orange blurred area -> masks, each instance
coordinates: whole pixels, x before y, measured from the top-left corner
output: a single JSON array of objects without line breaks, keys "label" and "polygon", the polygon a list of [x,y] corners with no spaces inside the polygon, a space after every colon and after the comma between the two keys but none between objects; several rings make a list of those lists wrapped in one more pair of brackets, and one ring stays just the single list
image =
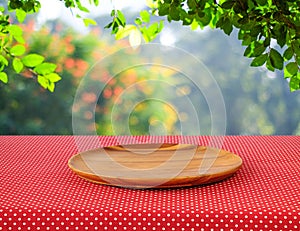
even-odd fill
[{"label": "orange blurred area", "polygon": [[93,103],[97,101],[97,97],[95,93],[83,93],[82,98],[83,101],[87,103]]}]

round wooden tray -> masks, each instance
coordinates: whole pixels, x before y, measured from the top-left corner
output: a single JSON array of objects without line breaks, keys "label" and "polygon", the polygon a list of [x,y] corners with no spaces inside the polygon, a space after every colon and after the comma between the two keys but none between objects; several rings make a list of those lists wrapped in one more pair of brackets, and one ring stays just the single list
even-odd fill
[{"label": "round wooden tray", "polygon": [[133,188],[168,188],[194,186],[204,184],[208,184],[222,180],[234,174],[242,165],[242,161],[240,157],[227,151],[203,146],[197,146],[186,144],[136,144],[134,145],[123,145],[107,147],[86,151],[73,156],[68,160],[68,166],[77,174],[81,177],[89,181],[100,184]]}]

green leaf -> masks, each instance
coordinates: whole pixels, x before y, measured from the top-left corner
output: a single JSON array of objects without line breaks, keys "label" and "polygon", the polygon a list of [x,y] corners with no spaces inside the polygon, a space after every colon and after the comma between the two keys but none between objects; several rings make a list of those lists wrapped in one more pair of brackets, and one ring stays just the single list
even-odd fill
[{"label": "green leaf", "polygon": [[14,36],[14,38],[17,42],[21,44],[25,44],[25,40],[24,40],[23,36]]},{"label": "green leaf", "polygon": [[221,8],[226,9],[231,9],[233,6],[235,2],[235,1],[230,0],[228,1],[224,1],[226,2],[222,3]]},{"label": "green leaf", "polygon": [[169,14],[170,4],[164,3],[165,4],[161,4],[158,9],[158,12],[159,16],[164,16]]},{"label": "green leaf", "polygon": [[191,29],[194,30],[196,30],[197,29],[199,25],[198,22],[194,19],[191,25]]},{"label": "green leaf", "polygon": [[254,58],[250,65],[254,67],[261,66],[265,63],[268,57],[268,54],[263,54],[259,56],[255,58]]},{"label": "green leaf", "polygon": [[268,1],[266,0],[256,0],[257,3],[262,6],[266,5]]},{"label": "green leaf", "polygon": [[257,26],[255,26],[251,29],[250,34],[253,38],[254,37],[258,36],[262,29],[263,28],[259,25]]},{"label": "green leaf", "polygon": [[132,25],[127,25],[124,27],[120,27],[118,31],[115,36],[116,40],[122,39],[123,38],[127,36],[131,33],[131,31],[136,29],[136,26]]},{"label": "green leaf", "polygon": [[172,20],[176,21],[180,20],[180,12],[176,5],[175,4],[171,4],[170,8],[169,9],[169,16],[170,16]]},{"label": "green leaf", "polygon": [[34,2],[32,1],[24,1],[23,4],[22,8],[25,12],[29,12],[34,10]]},{"label": "green leaf", "polygon": [[80,1],[76,1],[76,2],[78,9],[82,11],[83,12],[89,13],[89,10],[85,7],[82,5]]},{"label": "green leaf", "polygon": [[255,57],[259,56],[265,51],[266,47],[265,48],[264,44],[261,44],[258,42],[253,43],[255,44],[254,51],[253,49],[253,54],[251,54],[251,57]]},{"label": "green leaf", "polygon": [[216,28],[223,28],[223,26],[225,21],[225,17],[221,16],[223,17],[220,17],[216,23]]},{"label": "green leaf", "polygon": [[39,11],[41,7],[41,3],[39,1],[35,1],[33,12],[30,13],[35,13]]},{"label": "green leaf", "polygon": [[120,27],[120,25],[117,19],[113,21],[112,24],[112,30],[111,34],[116,34],[118,31]]},{"label": "green leaf", "polygon": [[46,77],[49,81],[54,83],[60,81],[61,79],[61,77],[56,73],[52,73],[45,75],[45,79]]},{"label": "green leaf", "polygon": [[22,59],[23,64],[28,67],[35,67],[40,64],[44,61],[44,57],[40,55],[36,54],[31,54],[24,56]]},{"label": "green leaf", "polygon": [[99,4],[99,0],[94,0],[95,7],[96,6],[100,5]]},{"label": "green leaf", "polygon": [[48,87],[47,87],[50,92],[54,92],[55,86],[56,85],[52,82],[51,81],[48,85]]},{"label": "green leaf", "polygon": [[159,24],[157,22],[153,23],[153,24],[149,26],[148,30],[147,30],[149,35],[151,39],[151,41],[153,37],[157,35],[156,34],[160,32],[159,29]]},{"label": "green leaf", "polygon": [[143,28],[139,30],[141,31],[141,32],[145,42],[147,43],[151,41],[151,39],[148,33],[147,28]]},{"label": "green leaf", "polygon": [[2,64],[6,66],[8,66],[8,60],[2,55],[0,55],[0,64]]},{"label": "green leaf", "polygon": [[23,69],[24,66],[22,62],[19,58],[14,58],[13,61],[13,67],[16,73],[20,73]]},{"label": "green leaf", "polygon": [[126,19],[123,13],[119,10],[117,10],[117,13],[118,17],[116,17],[120,20],[120,24],[124,27],[126,24]]},{"label": "green leaf", "polygon": [[252,37],[250,35],[246,34],[243,38],[242,44],[243,46],[247,46],[251,44],[252,40]]},{"label": "green leaf", "polygon": [[25,42],[24,38],[23,37],[23,32],[21,28],[19,26],[15,25],[10,25],[7,29],[9,32],[17,42],[24,44]]},{"label": "green leaf", "polygon": [[291,78],[289,84],[291,93],[292,92],[300,89],[300,80],[296,77],[298,76],[295,76]]},{"label": "green leaf", "polygon": [[232,23],[231,22],[229,18],[226,18],[224,21],[224,23],[222,27],[223,31],[224,29],[225,34],[230,35],[233,29]]},{"label": "green leaf", "polygon": [[187,0],[187,4],[190,9],[196,8],[197,6],[197,4],[195,0]]},{"label": "green leaf", "polygon": [[277,69],[282,70],[283,68],[283,64],[284,60],[281,55],[278,51],[272,48],[271,49],[269,54],[270,60],[270,61],[273,67]]},{"label": "green leaf", "polygon": [[292,42],[292,46],[295,54],[298,54],[296,55],[300,56],[300,41],[295,40],[295,41]]},{"label": "green leaf", "polygon": [[23,32],[21,28],[19,26],[15,25],[11,25],[7,28],[10,33],[14,36],[22,36]]},{"label": "green leaf", "polygon": [[285,60],[289,60],[293,57],[294,53],[292,47],[289,47],[284,51],[283,56]]},{"label": "green leaf", "polygon": [[116,15],[116,11],[114,9],[112,10],[110,15],[113,17],[117,16]]},{"label": "green leaf", "polygon": [[158,15],[160,16],[164,16],[169,14],[170,4],[167,4],[165,3],[161,5],[160,6],[158,9]]},{"label": "green leaf", "polygon": [[0,80],[4,83],[8,83],[8,77],[6,73],[4,72],[0,72]]},{"label": "green leaf", "polygon": [[114,22],[111,22],[104,27],[105,28],[107,29],[112,27],[113,23]]},{"label": "green leaf", "polygon": [[140,15],[143,22],[148,23],[150,22],[150,15],[148,11],[144,10],[140,12]]},{"label": "green leaf", "polygon": [[271,71],[275,71],[275,69],[272,64],[270,58],[270,56],[268,56],[266,64],[267,69]]},{"label": "green leaf", "polygon": [[85,26],[88,27],[90,25],[97,25],[97,22],[95,20],[88,18],[84,18],[83,21]]},{"label": "green leaf", "polygon": [[12,47],[10,51],[11,55],[16,56],[20,56],[24,54],[26,50],[24,46],[25,45],[16,45]]},{"label": "green leaf", "polygon": [[266,48],[263,43],[264,42],[259,42],[255,41],[253,42],[245,49],[244,56],[249,57],[257,57],[261,55],[265,50]]},{"label": "green leaf", "polygon": [[[277,23],[271,30],[273,35],[273,37],[277,40],[277,44],[278,44],[282,47],[286,44],[286,40],[287,30],[286,25]],[[281,14],[277,12],[275,12],[273,16],[273,17],[277,17],[275,16],[278,15],[278,18],[276,18],[277,21],[281,21]]]},{"label": "green leaf", "polygon": [[11,9],[15,9],[20,8],[24,5],[23,4],[21,1],[9,1],[9,6]]},{"label": "green leaf", "polygon": [[46,62],[42,63],[38,65],[34,68],[34,70],[37,74],[44,75],[49,74],[54,72],[57,66],[58,65],[51,63]]},{"label": "green leaf", "polygon": [[142,25],[142,20],[140,18],[136,18],[135,21],[136,24],[138,25]]},{"label": "green leaf", "polygon": [[146,43],[152,41],[160,32],[163,28],[164,25],[162,20],[158,23],[159,22],[155,22],[148,27],[149,28],[145,27],[141,28],[140,30]]},{"label": "green leaf", "polygon": [[296,62],[290,62],[292,63],[288,63],[285,68],[284,70],[284,74],[285,78],[295,75],[296,75],[299,70],[299,68]]},{"label": "green leaf", "polygon": [[158,24],[157,22],[158,27],[157,25],[157,33],[160,33],[164,27],[164,22],[162,19]]},{"label": "green leaf", "polygon": [[271,40],[271,38],[270,37],[266,37],[263,43],[265,47],[266,47],[270,46]]},{"label": "green leaf", "polygon": [[206,26],[210,24],[212,20],[212,16],[211,12],[205,12],[204,16],[202,17],[196,17],[197,21],[199,25],[202,29]]},{"label": "green leaf", "polygon": [[68,8],[75,7],[74,2],[75,1],[67,0],[65,2],[65,6]]},{"label": "green leaf", "polygon": [[25,19],[27,14],[26,13],[24,10],[20,9],[16,9],[16,17],[19,23],[23,23]]},{"label": "green leaf", "polygon": [[37,80],[40,85],[44,88],[47,89],[47,88],[49,84],[49,80],[43,76],[39,75],[38,74]]}]

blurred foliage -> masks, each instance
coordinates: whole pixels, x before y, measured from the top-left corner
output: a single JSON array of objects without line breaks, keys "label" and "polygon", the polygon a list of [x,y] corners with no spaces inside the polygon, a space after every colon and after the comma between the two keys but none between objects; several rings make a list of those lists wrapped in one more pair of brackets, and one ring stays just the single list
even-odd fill
[{"label": "blurred foliage", "polygon": [[[98,101],[96,109],[97,134],[114,134],[111,118],[111,110],[114,105],[121,105],[123,109],[140,95],[147,99],[150,93],[156,92],[165,93],[159,82],[151,86],[137,85],[138,90],[126,98],[128,104],[122,104],[118,98],[121,93],[132,84],[148,80],[147,69],[130,69],[113,78],[111,73],[116,65],[121,62],[129,63],[130,59],[126,53],[123,54],[103,72],[96,72],[91,74],[91,87],[88,92],[84,92],[81,96],[82,105],[73,104],[74,95],[80,81],[94,64],[102,58],[120,49],[128,46],[127,42],[121,41],[112,45],[105,37],[99,40],[100,32],[96,29],[87,35],[81,35],[71,30],[63,30],[64,25],[53,23],[34,32],[34,24],[31,20],[23,28],[29,44],[26,44],[30,53],[35,52],[46,56],[51,61],[57,63],[57,70],[63,78],[57,85],[55,94],[50,93],[36,84],[29,83],[34,77],[30,71],[24,71],[17,75],[13,70],[8,69],[10,80],[9,87],[4,87],[4,84],[0,83],[0,134],[72,134],[72,104],[75,116],[79,107],[78,114],[88,121],[93,118],[92,112],[85,110],[88,105]],[[162,103],[148,102],[140,101],[130,118],[130,132],[134,134],[145,134],[150,130],[146,123],[152,124],[158,121],[166,121],[168,133],[174,133],[175,115],[173,120],[168,119],[165,115],[169,116],[176,113]],[[105,87],[99,99],[93,91],[97,91],[96,85],[102,83]],[[154,79],[159,80],[173,73],[162,72],[158,70],[157,75],[153,75]],[[82,129],[82,134],[86,134],[93,128],[93,124],[86,123]],[[119,128],[118,132],[124,134],[125,126]],[[118,121],[124,119],[121,114],[116,116]],[[155,109],[155,115],[152,114]]]},{"label": "blurred foliage", "polygon": [[[135,46],[141,43],[141,36],[147,42],[153,40],[162,29],[164,25],[162,18],[164,18],[173,23],[179,21],[182,26],[189,26],[193,29],[199,28],[203,29],[208,26],[212,28],[218,28],[226,34],[230,35],[235,27],[238,32],[238,38],[242,41],[242,45],[247,47],[244,53],[245,56],[253,59],[250,65],[256,67],[263,66],[267,67],[269,71],[284,70],[284,77],[289,79],[289,85],[291,92],[300,89],[300,13],[300,2],[293,0],[280,1],[270,0],[249,0],[245,1],[225,0],[147,0],[147,4],[150,9],[149,11],[141,11],[139,16],[135,19],[134,24],[126,24],[126,19],[121,11],[112,10],[112,22],[106,26],[112,29],[112,33],[116,35],[116,39],[128,36]],[[285,49],[283,52],[271,43],[272,40],[277,42],[280,47]],[[151,21],[151,16],[156,19]]]},{"label": "blurred foliage", "polygon": [[[177,118],[176,112],[168,102],[174,97],[169,94],[165,81],[174,81],[172,78],[173,71],[167,70],[162,71],[160,68],[150,67],[134,67],[123,72],[116,76],[108,82],[103,92],[100,97],[96,110],[99,112],[96,116],[96,120],[98,124],[97,132],[101,134],[112,135],[110,134],[121,135],[140,135],[145,134],[152,135],[175,134],[180,132],[175,125]],[[165,98],[165,100],[160,99]]]},{"label": "blurred foliage", "polygon": [[47,55],[48,59],[58,64],[57,69],[64,79],[60,81],[56,90],[56,94],[52,94],[39,86],[36,80],[34,85],[33,82],[34,76],[31,71],[26,70],[17,75],[12,69],[8,69],[8,74],[10,78],[9,87],[5,87],[0,83],[0,119],[0,129],[2,134],[63,134],[70,133],[71,129],[71,114],[70,107],[72,104],[75,87],[78,81],[78,78],[82,77],[85,73],[93,59],[92,53],[93,47],[97,44],[96,35],[83,36],[79,36],[72,31],[61,31],[63,25],[57,25],[50,28],[45,27],[38,31],[34,31],[34,25],[33,21],[29,21],[23,28],[27,43],[25,45],[29,52]]},{"label": "blurred foliage", "polygon": [[[154,135],[181,134],[182,130],[182,123],[186,126],[183,135],[210,135],[211,119],[209,108],[203,95],[185,76],[170,69],[154,66],[132,67],[116,75],[113,74],[116,66],[123,64],[130,66],[136,62],[135,56],[131,56],[126,49],[105,69],[97,69],[96,63],[103,58],[129,45],[125,40],[113,42],[97,28],[85,36],[66,28],[63,24],[54,22],[36,31],[33,22],[29,21],[23,29],[28,52],[46,55],[49,62],[57,63],[57,71],[62,76],[62,80],[58,82],[54,95],[47,91],[36,82],[32,84],[32,73],[26,70],[17,75],[12,69],[8,69],[8,74],[10,78],[9,87],[0,82],[0,134],[72,134],[72,110],[76,116],[83,117],[86,121],[81,129],[81,134],[88,134],[95,129],[99,135],[135,135],[150,134]],[[175,23],[171,29],[183,37],[178,36],[176,45],[188,51],[202,60],[209,69],[221,88],[226,106],[227,118],[227,135],[247,134],[300,134],[300,97],[298,92],[290,93],[287,80],[280,78],[282,72],[271,73],[265,68],[257,69],[249,68],[249,62],[245,59],[241,59],[239,55],[241,48],[238,40],[223,36],[219,31],[210,31],[201,33],[187,31]],[[193,124],[188,122],[195,118],[187,111],[181,111],[173,105],[186,105],[186,96],[194,104],[200,124],[200,130]],[[79,104],[73,104],[77,87],[86,74],[91,78],[86,87],[88,91],[81,93]],[[87,108],[96,103],[95,116]],[[98,98],[97,92],[100,88],[104,88]],[[178,61],[178,57],[168,57],[172,60]]]},{"label": "blurred foliage", "polygon": [[[56,72],[57,65],[46,61],[44,57],[34,52],[26,53],[26,49],[24,32],[20,26],[13,23],[11,18],[5,14],[5,7],[0,6],[0,74],[0,82],[4,83],[8,83],[9,79],[7,68],[10,68],[10,72],[13,70],[16,74],[25,71],[30,72],[31,74],[43,88],[53,92],[55,88],[55,85],[61,78]],[[10,5],[17,7],[23,7],[23,9],[16,9],[16,17],[19,22],[23,22],[27,13],[32,11],[34,12],[39,10],[40,6],[39,2],[35,1],[28,1],[24,2],[20,1],[11,1]]]},{"label": "blurred foliage", "polygon": [[[242,45],[247,47],[244,52],[244,56],[254,59],[248,65],[256,67],[265,66],[269,71],[284,70],[284,78],[288,79],[290,91],[295,91],[300,89],[300,5],[300,1],[290,0],[249,0],[245,1],[225,0],[146,0],[147,10],[143,9],[131,24],[127,23],[127,19],[123,12],[119,10],[112,3],[111,20],[104,28],[110,28],[117,40],[128,36],[131,46],[135,47],[140,45],[143,37],[145,43],[154,40],[163,28],[165,19],[173,23],[177,21],[181,22],[183,26],[188,26],[192,29],[210,27],[219,29],[229,36],[235,28],[238,32],[238,38],[242,41]],[[14,12],[18,22],[22,23],[28,14],[38,12],[42,6],[39,0],[10,0],[0,5],[0,82],[8,83],[7,67],[11,65],[17,74],[25,68],[36,76],[37,82],[44,88],[53,92],[56,84],[61,78],[56,72],[56,65],[44,61],[45,57],[35,53],[29,53],[24,57],[22,56],[25,51],[23,35],[23,31],[10,20],[7,10]],[[61,0],[66,8],[76,11],[76,17],[81,18],[86,26],[91,25],[96,25],[96,21],[89,18],[82,18],[83,14],[91,12],[86,6],[95,7],[99,5],[99,0]],[[274,46],[272,40],[276,42],[278,46]],[[19,44],[13,45],[13,41]]]},{"label": "blurred foliage", "polygon": [[[34,52],[30,49],[26,49],[24,36],[24,32],[20,26],[16,23],[23,23],[28,15],[39,12],[42,4],[36,0],[10,0],[5,2],[0,2],[0,82],[7,84],[9,81],[9,77],[8,73],[14,72],[19,73],[23,71],[30,72],[32,76],[36,79],[38,84],[53,93],[54,91],[56,83],[61,80],[61,76],[58,75],[57,66],[55,63],[50,63],[45,60],[46,55],[43,56],[39,53]],[[85,13],[90,11],[82,5],[81,1],[77,0],[76,1],[70,0],[64,0],[65,7],[72,9],[76,8]],[[94,25],[97,23],[93,20],[88,18],[82,18],[85,25],[87,26],[91,24]],[[99,0],[90,0],[89,4],[96,6],[99,4]],[[15,17],[12,17],[7,11],[15,13]],[[76,14],[77,17],[81,18],[81,14]]]},{"label": "blurred foliage", "polygon": [[[179,133],[175,125],[177,121],[176,113],[168,103],[173,97],[165,86],[167,81],[173,82],[172,75],[174,71],[166,69],[157,68],[154,66],[136,66],[137,57],[141,61],[142,57],[132,56],[129,52],[139,52],[128,49],[124,49],[119,51],[117,56],[114,56],[113,61],[103,68],[103,63],[96,63],[81,83],[82,91],[77,91],[77,100],[74,100],[73,111],[75,119],[80,122],[80,134],[91,134],[96,129],[97,134],[108,135],[113,135],[172,134]],[[119,73],[115,74],[115,66],[125,66],[126,69]],[[92,111],[96,111],[95,118]],[[163,98],[166,99],[163,101],[158,101]]]},{"label": "blurred foliage", "polygon": [[[239,40],[228,37],[224,37],[219,31],[211,31],[191,33],[188,29],[183,29],[180,25],[172,25],[171,30],[183,35],[178,41],[176,45],[190,52],[204,62],[218,83],[222,91],[224,98],[227,114],[227,134],[235,135],[244,134],[263,134],[267,135],[278,134],[300,134],[299,125],[300,127],[300,94],[297,92],[290,93],[289,89],[289,82],[283,78],[283,71],[271,72],[266,67],[254,68],[249,68],[249,62],[246,58],[241,59],[239,55],[242,51]],[[231,32],[237,37],[238,31]],[[208,109],[203,108],[198,111],[204,110],[209,113]],[[203,103],[198,104],[203,106]]]},{"label": "blurred foliage", "polygon": [[[244,53],[245,56],[253,59],[250,65],[256,67],[265,65],[269,71],[280,70],[284,70],[284,77],[289,79],[290,90],[293,91],[300,89],[300,13],[300,1],[290,0],[283,1],[271,0],[249,0],[245,1],[225,0],[207,0],[203,1],[197,0],[155,0],[157,7],[152,7],[157,10],[159,16],[166,16],[169,22],[180,21],[183,25],[190,26],[194,29],[199,27],[203,28],[209,26],[212,28],[218,28],[226,34],[230,35],[235,27],[238,32],[238,38],[242,41],[242,45],[247,47]],[[271,40],[275,41],[282,48],[284,48],[284,52],[280,49],[272,44]]]}]

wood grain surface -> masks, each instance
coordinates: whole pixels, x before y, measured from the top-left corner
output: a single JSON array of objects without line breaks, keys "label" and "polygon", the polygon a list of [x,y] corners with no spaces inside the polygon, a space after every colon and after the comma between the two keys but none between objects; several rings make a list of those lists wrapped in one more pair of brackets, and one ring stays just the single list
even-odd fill
[{"label": "wood grain surface", "polygon": [[197,146],[186,144],[136,144],[134,145],[123,145],[102,148],[91,150],[74,155],[69,159],[68,166],[79,176],[91,182],[106,185],[134,188],[140,189],[145,188],[163,188],[186,187],[212,183],[222,180],[233,175],[242,165],[242,161],[240,157],[227,151],[204,146]]}]

